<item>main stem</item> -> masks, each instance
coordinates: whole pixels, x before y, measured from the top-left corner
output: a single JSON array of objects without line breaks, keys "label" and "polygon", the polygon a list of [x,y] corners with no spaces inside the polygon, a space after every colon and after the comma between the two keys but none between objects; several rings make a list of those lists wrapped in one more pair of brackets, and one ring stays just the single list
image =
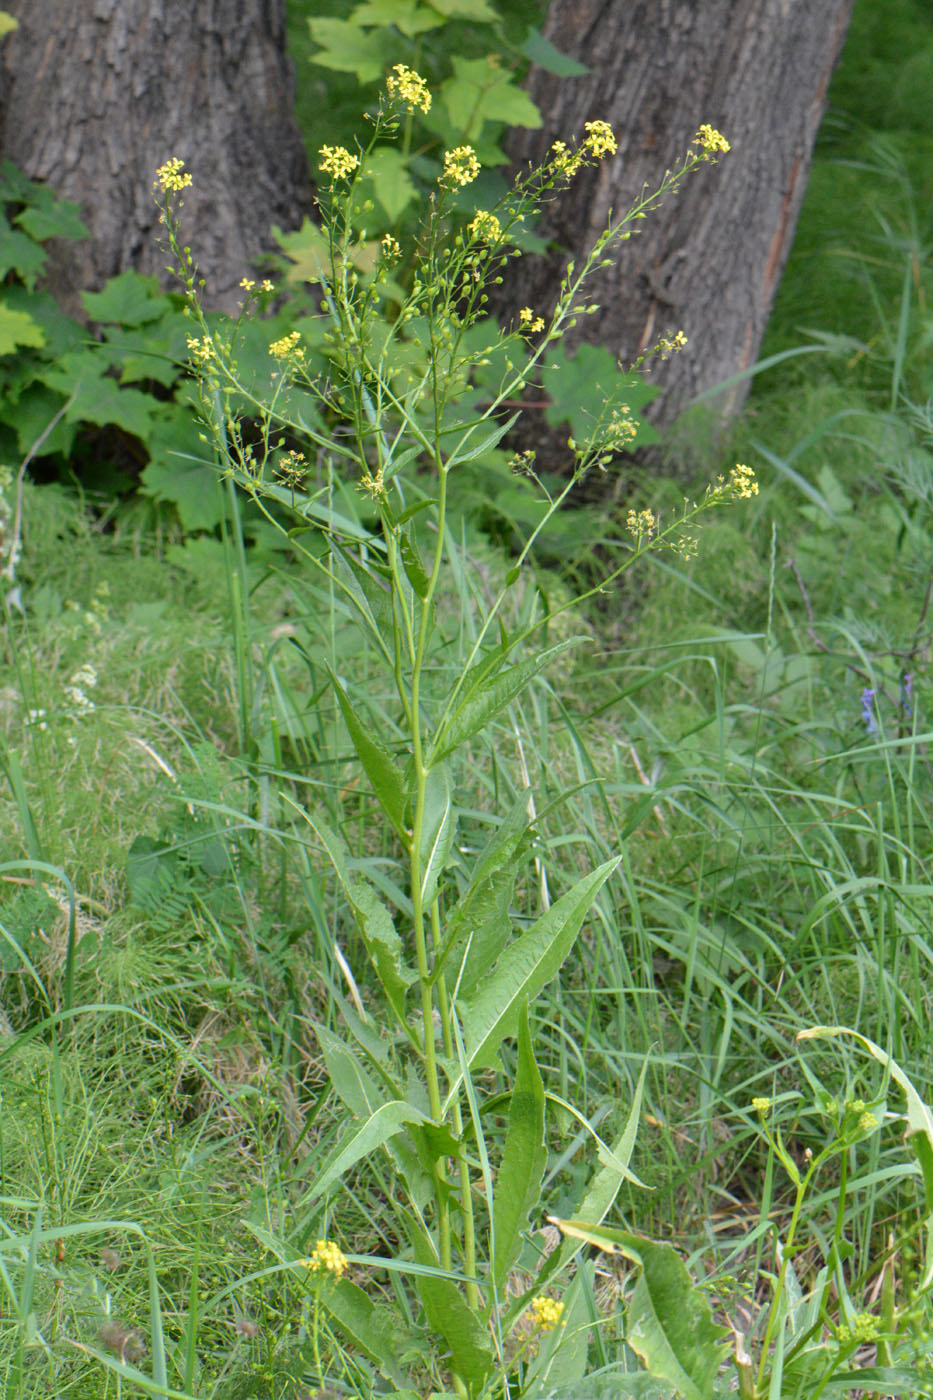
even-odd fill
[{"label": "main stem", "polygon": [[[423,896],[422,844],[428,775],[421,729],[420,682],[430,636],[433,601],[443,559],[446,500],[446,470],[439,452],[436,457],[438,476],[438,535],[433,565],[425,596],[421,603],[421,613],[410,690],[410,719],[415,786],[415,798],[410,853],[410,865],[414,939],[420,986],[425,1070],[432,1118],[439,1124],[442,1117],[442,1104],[436,1050],[436,1034],[434,1024],[434,998]],[[452,1257],[446,1168],[440,1157],[435,1164],[435,1195],[437,1211],[440,1267],[450,1270]]]}]

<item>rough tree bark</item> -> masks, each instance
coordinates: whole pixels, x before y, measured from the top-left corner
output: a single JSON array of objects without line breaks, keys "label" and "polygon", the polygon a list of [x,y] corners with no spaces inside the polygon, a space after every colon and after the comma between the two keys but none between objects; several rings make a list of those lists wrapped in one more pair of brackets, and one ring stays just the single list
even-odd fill
[{"label": "rough tree bark", "polygon": [[[666,427],[697,395],[754,364],[797,219],[830,77],[841,49],[855,0],[552,0],[543,32],[559,49],[591,68],[586,76],[566,80],[533,68],[526,86],[546,117],[541,131],[514,130],[508,150],[518,164],[543,159],[553,140],[583,136],[585,120],[607,119],[619,138],[618,154],[578,177],[568,194],[549,207],[539,230],[554,246],[552,255],[513,262],[498,310],[513,315],[523,304],[549,311],[567,257],[580,259],[613,214],[622,212],[686,152],[701,123],[708,122],[728,136],[732,152],[689,178],[623,247],[616,264],[593,280],[590,299],[600,303],[600,313],[582,319],[571,336],[605,345],[627,364],[669,330],[685,330],[690,347],[665,362],[654,362],[650,375],[664,390],[647,412],[657,426]],[[725,418],[741,407],[748,381],[730,390],[718,407]]]},{"label": "rough tree bark", "polygon": [[98,289],[108,278],[128,268],[164,275],[166,261],[151,193],[155,169],[170,156],[182,156],[196,180],[185,200],[185,230],[207,282],[206,304],[232,308],[237,284],[269,242],[269,226],[296,227],[311,204],[305,149],[293,115],[294,79],[285,51],[285,0],[5,0],[2,6],[20,22],[0,48],[0,154],[61,196],[79,202],[92,237],[77,244],[60,241],[52,245],[48,285],[67,309],[76,310],[79,289]]}]

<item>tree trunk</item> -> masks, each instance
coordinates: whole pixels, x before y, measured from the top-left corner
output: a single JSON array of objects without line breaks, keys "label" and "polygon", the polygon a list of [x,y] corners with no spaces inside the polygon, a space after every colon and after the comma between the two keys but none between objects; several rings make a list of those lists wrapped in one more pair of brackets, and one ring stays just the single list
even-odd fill
[{"label": "tree trunk", "polygon": [[79,243],[50,243],[49,288],[68,310],[76,309],[79,289],[97,290],[110,277],[128,268],[164,276],[166,259],[152,193],[155,170],[170,156],[182,157],[195,179],[185,198],[184,231],[197,255],[208,305],[233,309],[238,281],[250,272],[250,262],[270,246],[269,226],[295,227],[311,204],[305,151],[293,114],[294,78],[285,51],[285,0],[35,0],[4,0],[4,6],[20,23],[0,49],[0,154],[61,196],[79,202],[92,237]]},{"label": "tree trunk", "polygon": [[[608,220],[626,209],[687,151],[701,123],[710,123],[730,140],[732,151],[688,178],[622,247],[614,265],[594,277],[589,296],[602,309],[579,322],[567,345],[586,339],[611,349],[626,366],[668,331],[684,330],[689,346],[665,362],[654,361],[648,376],[664,389],[647,411],[656,426],[665,427],[700,394],[754,364],[794,231],[831,73],[841,48],[855,0],[552,0],[543,33],[563,52],[591,68],[588,75],[567,80],[533,67],[526,87],[546,117],[543,130],[514,130],[508,148],[517,164],[544,159],[553,140],[584,136],[584,121],[600,118],[611,123],[619,142],[618,153],[577,177],[567,194],[548,207],[538,231],[554,245],[552,255],[513,262],[498,310],[514,316],[522,305],[548,311],[568,256],[580,261]],[[748,389],[747,379],[724,394],[718,406],[724,419],[737,411]]]}]

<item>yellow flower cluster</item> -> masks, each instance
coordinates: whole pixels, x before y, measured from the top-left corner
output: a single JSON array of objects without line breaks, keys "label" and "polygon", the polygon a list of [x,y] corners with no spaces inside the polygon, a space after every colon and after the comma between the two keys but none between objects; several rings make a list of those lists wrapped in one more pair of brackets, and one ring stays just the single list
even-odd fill
[{"label": "yellow flower cluster", "polygon": [[536,316],[532,308],[527,306],[520,309],[519,314],[519,322],[521,327],[529,334],[535,334],[544,330],[545,326],[544,319],[540,316]]},{"label": "yellow flower cluster", "polygon": [[387,79],[386,86],[390,99],[397,101],[404,105],[411,111],[417,109],[426,114],[431,107],[432,99],[427,83],[417,72],[403,64],[396,64]]},{"label": "yellow flower cluster", "polygon": [[360,163],[358,156],[351,154],[344,146],[323,146],[319,152],[319,169],[328,174],[334,179],[344,178],[358,168]]},{"label": "yellow flower cluster", "polygon": [[658,525],[658,519],[649,508],[638,512],[629,509],[626,519],[626,525],[629,532],[639,539],[644,535],[651,535],[656,529]]},{"label": "yellow flower cluster", "polygon": [[202,339],[188,336],[186,342],[191,361],[199,365],[206,365],[214,357],[215,351],[213,344],[210,338],[206,336]]},{"label": "yellow flower cluster", "polygon": [[612,412],[605,431],[605,447],[612,451],[618,451],[636,438],[638,431],[638,425],[628,405],[624,404]]},{"label": "yellow flower cluster", "polygon": [[399,242],[393,235],[386,234],[381,241],[382,256],[387,260],[394,260],[399,257],[401,251]]},{"label": "yellow flower cluster", "polygon": [[467,144],[445,152],[443,159],[443,171],[439,179],[440,184],[466,186],[476,178],[480,170],[480,164],[473,148]]},{"label": "yellow flower cluster", "polygon": [[[256,281],[245,277],[240,281],[239,286],[249,294],[256,288]],[[268,279],[263,279],[260,285],[261,292],[271,293],[274,289],[273,283]]]},{"label": "yellow flower cluster", "polygon": [[529,1309],[533,1326],[536,1331],[545,1333],[553,1330],[560,1323],[564,1310],[564,1303],[548,1296],[538,1296],[532,1302]]},{"label": "yellow flower cluster", "polygon": [[583,148],[589,150],[595,158],[601,158],[606,155],[614,155],[617,150],[617,142],[611,127],[607,122],[599,120],[584,123],[584,128],[587,134],[583,143]]},{"label": "yellow flower cluster", "polygon": [[554,173],[569,178],[576,174],[583,162],[582,154],[572,153],[564,141],[558,140],[551,145],[551,167]]},{"label": "yellow flower cluster", "polygon": [[670,356],[686,346],[688,342],[685,333],[681,330],[672,336],[665,336],[660,339],[656,348],[661,360],[667,360]]},{"label": "yellow flower cluster", "polygon": [[488,211],[479,211],[469,225],[469,230],[473,237],[491,243],[499,238],[501,231],[501,226],[497,217]]},{"label": "yellow flower cluster", "polygon": [[703,123],[700,127],[692,144],[700,147],[702,156],[711,156],[717,153],[728,153],[731,149],[730,144],[723,135],[709,124]]},{"label": "yellow flower cluster", "polygon": [[300,339],[300,332],[292,330],[292,332],[271,343],[269,347],[269,352],[275,359],[284,359],[294,353],[301,353],[298,349],[298,343]]},{"label": "yellow flower cluster", "polygon": [[755,496],[759,493],[759,487],[753,470],[744,464],[737,464],[732,470],[726,485],[727,491],[737,499],[749,498]]},{"label": "yellow flower cluster", "polygon": [[179,157],[172,157],[157,169],[155,183],[163,193],[177,192],[192,185],[192,177],[190,173],[184,171],[184,163]]},{"label": "yellow flower cluster", "polygon": [[307,470],[307,462],[304,454],[294,450],[288,450],[279,458],[274,467],[274,475],[286,485],[293,488],[301,484]]},{"label": "yellow flower cluster", "polygon": [[337,1279],[341,1278],[348,1268],[348,1260],[341,1250],[332,1242],[320,1239],[316,1244],[309,1259],[305,1261],[306,1268],[311,1272],[318,1273],[325,1272],[330,1274]]},{"label": "yellow flower cluster", "polygon": [[766,1096],[755,1096],[751,1102],[751,1106],[754,1111],[763,1117],[770,1111],[772,1100]]}]

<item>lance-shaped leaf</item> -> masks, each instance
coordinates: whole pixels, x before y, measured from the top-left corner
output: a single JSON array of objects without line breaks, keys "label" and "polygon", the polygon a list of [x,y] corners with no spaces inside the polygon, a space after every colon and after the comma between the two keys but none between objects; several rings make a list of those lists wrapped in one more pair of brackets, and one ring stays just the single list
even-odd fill
[{"label": "lance-shaped leaf", "polygon": [[405,1101],[395,1100],[384,1103],[362,1122],[355,1122],[342,1136],[326,1163],[320,1168],[312,1157],[299,1165],[294,1174],[297,1179],[315,1167],[315,1178],[302,1203],[304,1207],[318,1199],[354,1164],[388,1143],[406,1124],[430,1122],[426,1114]]},{"label": "lance-shaped leaf", "polygon": [[477,442],[471,445],[475,429],[482,426],[484,420],[479,420],[466,431],[461,439],[460,446],[454,450],[447,462],[447,471],[456,465],[473,460],[491,451],[510,430],[520,415],[517,411],[508,420],[496,424],[494,428]]},{"label": "lance-shaped leaf", "polygon": [[614,857],[580,880],[525,932],[506,948],[488,977],[460,1006],[469,1066],[490,1066],[503,1039],[516,1033],[522,1004],[533,1000],[558,971],[566,958],[599,891],[620,861]]},{"label": "lance-shaped leaf", "polygon": [[323,1288],[321,1292],[321,1304],[342,1333],[364,1353],[392,1383],[401,1388],[409,1378],[405,1368],[405,1358],[419,1351],[418,1337],[408,1329],[400,1313],[382,1298],[377,1306],[364,1290],[344,1278]]},{"label": "lance-shaped leaf", "polygon": [[[434,1275],[418,1274],[416,1284],[428,1323],[434,1333],[443,1339],[449,1352],[448,1365],[473,1391],[479,1391],[492,1369],[494,1362],[489,1333],[452,1280]],[[409,1233],[417,1262],[427,1265],[437,1265],[438,1261],[432,1244],[420,1225],[412,1216],[408,1216]]]},{"label": "lance-shaped leaf", "polygon": [[423,908],[428,909],[436,896],[439,880],[447,864],[456,826],[456,814],[448,776],[445,768],[435,768],[429,775],[427,781],[420,851],[421,857],[421,900]]},{"label": "lance-shaped leaf", "polygon": [[408,787],[401,768],[386,748],[373,737],[370,731],[355,712],[347,694],[337,678],[332,673],[332,681],[346,726],[362,766],[385,813],[396,832],[404,841],[406,837],[404,817],[408,799]]},{"label": "lance-shaped leaf", "polygon": [[502,1161],[497,1177],[494,1204],[494,1231],[495,1241],[493,1273],[496,1284],[501,1287],[521,1247],[522,1236],[530,1213],[539,1203],[541,1184],[547,1162],[547,1149],[545,1143],[545,1098],[543,1082],[534,1057],[526,1004],[520,1011],[517,1072],[511,1096],[508,1128]]},{"label": "lance-shaped leaf", "polygon": [[478,664],[476,670],[481,673],[475,678],[468,676],[455,709],[435,739],[427,763],[432,767],[457,750],[469,739],[482,730],[525,689],[529,682],[559,655],[586,638],[569,638],[534,657],[505,667],[490,677],[488,658]]},{"label": "lance-shaped leaf", "polygon": [[376,1085],[352,1049],[335,1034],[322,1025],[315,1024],[315,1034],[324,1059],[330,1084],[343,1103],[357,1119],[363,1119],[385,1103],[387,1097]]},{"label": "lance-shaped leaf", "polygon": [[341,837],[311,811],[306,810],[306,819],[321,841],[354,913],[357,926],[386,995],[400,1020],[405,1018],[405,996],[407,989],[416,978],[416,973],[404,963],[402,944],[389,912],[371,885],[349,871],[346,847]]},{"label": "lance-shaped leaf", "polygon": [[548,1217],[564,1234],[611,1254],[622,1254],[641,1269],[627,1308],[626,1343],[640,1356],[649,1373],[670,1383],[685,1400],[708,1400],[724,1356],[722,1342],[728,1331],[714,1324],[707,1300],[690,1277],[684,1263],[671,1245],[657,1243],[622,1230]]},{"label": "lance-shaped leaf", "polygon": [[404,569],[411,585],[418,597],[423,601],[427,596],[429,585],[429,579],[422,562],[415,543],[407,531],[402,530],[399,537],[399,547]]},{"label": "lance-shaped leaf", "polygon": [[493,834],[474,865],[468,885],[447,917],[447,938],[437,965],[438,969],[451,967],[449,981],[457,981],[461,997],[469,997],[479,980],[486,977],[511,936],[512,925],[509,914],[518,872],[526,863],[533,839],[528,823],[528,791],[518,798]]}]

